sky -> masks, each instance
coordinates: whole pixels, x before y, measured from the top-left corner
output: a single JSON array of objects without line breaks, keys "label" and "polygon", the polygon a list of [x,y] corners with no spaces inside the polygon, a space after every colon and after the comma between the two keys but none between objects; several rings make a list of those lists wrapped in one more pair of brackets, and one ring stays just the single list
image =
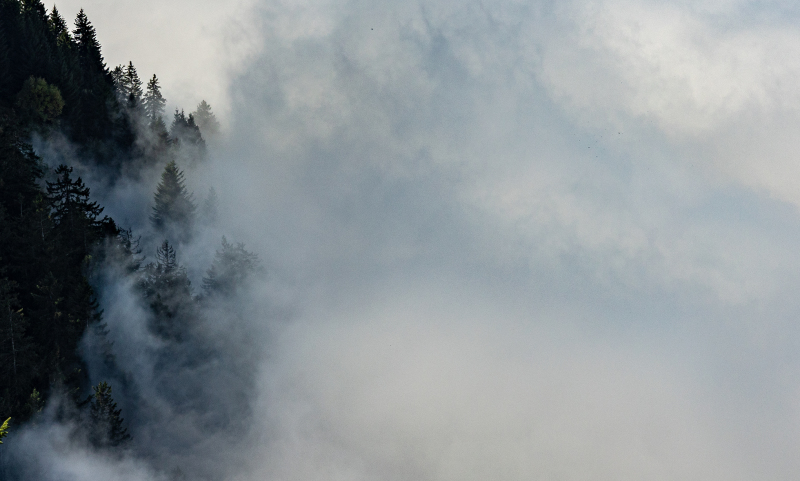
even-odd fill
[{"label": "sky", "polygon": [[[252,289],[245,330],[259,356],[254,366],[253,425],[235,451],[219,450],[227,479],[540,480],[725,480],[792,479],[800,467],[796,454],[800,445],[800,296],[800,197],[797,124],[800,119],[800,11],[795,2],[769,1],[367,1],[288,1],[184,2],[69,0],[56,4],[66,17],[83,8],[95,26],[109,67],[133,60],[142,78],[158,74],[169,108],[192,109],[205,98],[223,122],[223,136],[210,144],[209,164],[186,172],[189,185],[199,197],[212,185],[219,193],[226,234],[261,256],[269,279]],[[147,206],[152,184],[95,189],[112,218],[145,231]],[[146,466],[63,451],[52,459],[77,478],[104,473],[130,480],[156,479]],[[113,336],[136,335],[121,297],[106,293],[102,300]],[[202,272],[199,260],[213,241],[205,239],[183,256],[191,272]]]}]

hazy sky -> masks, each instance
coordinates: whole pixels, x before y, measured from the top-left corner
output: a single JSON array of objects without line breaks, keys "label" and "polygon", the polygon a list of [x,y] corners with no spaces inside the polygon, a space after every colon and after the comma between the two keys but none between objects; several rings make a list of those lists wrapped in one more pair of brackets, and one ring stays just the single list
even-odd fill
[{"label": "hazy sky", "polygon": [[[220,194],[228,234],[259,253],[273,276],[262,295],[291,307],[293,318],[281,328],[259,373],[258,425],[239,479],[630,480],[792,479],[800,467],[800,300],[800,161],[800,26],[797,2],[737,1],[297,1],[184,2],[70,0],[57,5],[66,17],[83,7],[96,28],[109,66],[132,60],[143,78],[158,73],[170,106],[193,109],[200,99],[208,100],[224,121],[226,136],[213,147],[209,168],[186,177],[198,193],[213,184]],[[109,196],[107,212],[136,226],[147,214],[132,214]]]}]

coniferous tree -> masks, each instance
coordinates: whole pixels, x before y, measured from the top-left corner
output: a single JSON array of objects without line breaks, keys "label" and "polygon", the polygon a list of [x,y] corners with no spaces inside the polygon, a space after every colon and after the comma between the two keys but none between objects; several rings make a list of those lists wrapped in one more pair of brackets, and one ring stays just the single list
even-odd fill
[{"label": "coniferous tree", "polygon": [[93,445],[100,448],[114,448],[119,447],[130,441],[131,437],[123,426],[124,420],[121,416],[121,409],[117,408],[117,404],[113,399],[111,386],[105,382],[100,382],[97,386],[93,386],[93,395],[91,399],[90,412],[89,438]]},{"label": "coniferous tree", "polygon": [[231,244],[223,235],[221,249],[217,251],[211,266],[203,280],[203,289],[206,295],[232,295],[249,278],[260,268],[257,254],[246,251],[243,243]]},{"label": "coniferous tree", "polygon": [[109,219],[98,219],[103,210],[97,203],[89,201],[89,190],[79,176],[75,181],[71,179],[72,168],[62,164],[54,171],[58,179],[54,182],[47,182],[47,190],[53,211],[51,218],[54,224],[54,233],[59,239],[59,245],[63,253],[83,258],[96,243],[102,240],[105,234],[114,235],[114,227],[108,225]]},{"label": "coniferous tree", "polygon": [[69,48],[73,42],[65,19],[60,14],[55,6],[54,6],[48,18],[48,23],[51,33],[56,39],[56,45],[65,48]]},{"label": "coniferous tree", "polygon": [[149,133],[151,137],[150,141],[151,145],[150,149],[157,155],[165,150],[169,142],[169,137],[166,125],[163,119],[164,108],[166,104],[166,100],[161,93],[159,83],[156,74],[148,81],[142,103]]},{"label": "coniferous tree", "polygon": [[219,132],[220,125],[214,114],[210,105],[203,99],[192,114],[196,123],[203,135],[205,137],[210,139],[216,136]]},{"label": "coniferous tree", "polygon": [[83,67],[93,71],[105,71],[105,66],[101,52],[101,48],[96,35],[96,31],[83,10],[81,9],[76,18],[73,33],[78,53]]},{"label": "coniferous tree", "polygon": [[125,95],[126,103],[128,109],[133,110],[140,108],[142,101],[143,92],[142,87],[142,81],[140,80],[135,68],[131,62],[129,62],[128,66],[124,68],[122,83]]},{"label": "coniferous tree", "polygon": [[190,237],[194,222],[196,207],[192,198],[185,186],[183,172],[178,169],[175,161],[169,161],[165,167],[162,173],[160,182],[154,195],[154,204],[150,218],[153,226],[158,232],[171,234],[180,239],[185,239]]},{"label": "coniferous tree", "polygon": [[166,103],[166,100],[161,93],[159,83],[156,74],[148,81],[144,98],[144,105],[146,116],[152,124],[160,119],[163,121],[162,117]]},{"label": "coniferous tree", "polygon": [[125,89],[123,84],[124,70],[122,65],[118,65],[111,71],[111,75],[116,89],[119,95],[120,99],[125,100]]},{"label": "coniferous tree", "polygon": [[180,341],[184,338],[193,317],[193,299],[191,291],[191,283],[184,268],[178,264],[175,250],[169,242],[165,240],[157,250],[156,262],[145,266],[140,284],[144,297],[148,302],[153,314],[153,321],[150,327],[154,333],[165,339]]},{"label": "coniferous tree", "polygon": [[205,143],[199,129],[196,125],[192,113],[187,117],[183,110],[178,111],[176,108],[170,131],[170,136],[174,146],[178,151],[179,157],[192,162],[204,158],[205,154]]},{"label": "coniferous tree", "polygon": [[[22,421],[40,410],[53,385],[61,384],[67,392],[76,392],[86,381],[86,370],[77,347],[88,327],[103,332],[98,306],[88,279],[101,245],[119,243],[121,252],[132,246],[120,240],[120,231],[110,219],[100,219],[101,208],[89,199],[89,191],[80,179],[73,180],[67,167],[58,169],[55,181],[41,186],[43,165],[29,144],[30,133],[57,122],[83,161],[101,163],[112,157],[125,159],[133,145],[131,129],[114,95],[114,79],[105,68],[95,30],[82,11],[76,20],[74,40],[57,8],[48,14],[39,0],[0,0],[0,412],[6,411]],[[131,269],[136,270],[136,262],[130,262]]]}]

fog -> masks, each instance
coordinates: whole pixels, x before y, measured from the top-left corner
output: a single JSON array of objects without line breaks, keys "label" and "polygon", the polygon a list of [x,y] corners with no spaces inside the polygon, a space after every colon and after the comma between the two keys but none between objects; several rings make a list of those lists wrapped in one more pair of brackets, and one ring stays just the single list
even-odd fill
[{"label": "fog", "polygon": [[[96,282],[116,355],[129,372],[128,390],[114,388],[134,436],[134,450],[114,459],[71,445],[61,426],[44,422],[20,432],[13,448],[45,479],[161,480],[184,474],[186,479],[275,480],[528,480],[713,480],[790,479],[800,466],[800,369],[798,317],[800,207],[794,127],[800,118],[800,35],[797,6],[788,2],[529,1],[461,2],[288,2],[261,0],[224,4],[70,1],[57,4],[64,14],[83,7],[96,27],[109,66],[133,60],[143,78],[157,72],[170,105],[191,111],[202,98],[209,101],[224,123],[221,137],[210,141],[206,163],[181,166],[198,200],[213,186],[220,198],[220,222],[177,250],[197,289],[223,234],[258,254],[266,272],[230,303],[208,310],[203,327],[223,360],[183,373],[188,386],[203,385],[198,408],[187,409],[152,376],[164,352],[145,328],[148,313],[129,285],[105,276]],[[106,213],[142,237],[144,253],[152,260],[156,243],[147,220],[159,170],[112,185],[92,171],[81,171]],[[69,155],[67,146],[38,145],[47,162]],[[102,365],[87,354],[91,378],[102,381]]]}]

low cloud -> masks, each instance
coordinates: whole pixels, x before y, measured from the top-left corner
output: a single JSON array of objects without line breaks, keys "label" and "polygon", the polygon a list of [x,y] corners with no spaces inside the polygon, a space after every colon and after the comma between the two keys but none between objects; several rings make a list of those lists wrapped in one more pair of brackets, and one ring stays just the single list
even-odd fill
[{"label": "low cloud", "polygon": [[[188,475],[237,480],[264,479],[780,479],[796,472],[798,375],[796,314],[798,216],[790,128],[796,116],[797,29],[769,13],[785,7],[731,2],[668,5],[656,2],[369,3],[277,2],[243,4],[203,41],[224,49],[233,30],[245,37],[229,68],[210,67],[208,81],[179,73],[183,60],[162,81],[183,102],[210,87],[226,115],[226,136],[210,147],[207,164],[185,168],[189,185],[199,197],[212,185],[220,196],[221,222],[178,250],[197,287],[222,233],[259,254],[267,273],[231,303],[206,312],[204,329],[221,361],[184,374],[188,386],[209,385],[200,398],[210,411],[186,411],[151,378],[159,347],[144,328],[148,316],[129,285],[107,282],[101,299],[118,358],[128,367],[148,410],[121,402],[150,448],[138,461],[109,461],[71,448],[61,451],[36,428],[25,435],[49,446],[41,456],[80,480],[111,470],[122,479],[145,479],[178,467]],[[149,239],[146,215],[157,173],[114,185],[90,182],[111,215]],[[220,11],[197,8],[174,24],[189,43]],[[105,45],[120,45],[127,33],[114,34],[114,22],[86,7]],[[230,425],[203,439],[207,414],[228,413]],[[136,47],[148,53],[156,40],[139,37]],[[80,474],[85,462],[96,466],[89,476]]]}]

